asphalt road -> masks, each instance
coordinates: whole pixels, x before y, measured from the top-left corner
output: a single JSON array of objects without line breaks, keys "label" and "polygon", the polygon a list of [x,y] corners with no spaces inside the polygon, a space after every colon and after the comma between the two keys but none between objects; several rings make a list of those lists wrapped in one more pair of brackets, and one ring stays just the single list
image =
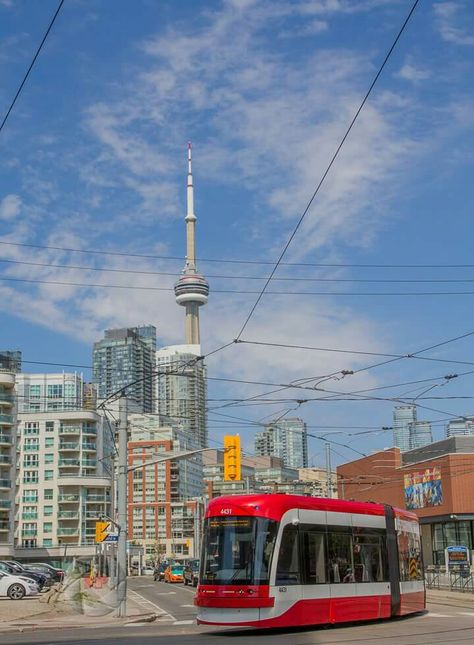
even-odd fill
[{"label": "asphalt road", "polygon": [[458,605],[430,604],[426,613],[400,619],[344,626],[286,630],[253,630],[200,627],[194,624],[195,610],[192,603],[194,591],[182,585],[169,585],[144,578],[130,580],[129,588],[134,601],[142,603],[143,609],[163,614],[157,622],[145,626],[135,625],[119,627],[73,629],[53,632],[39,631],[21,634],[2,634],[0,638],[1,645],[26,644],[57,645],[64,643],[71,645],[288,645],[428,645],[454,643],[461,645],[474,644],[474,604],[460,599]]}]

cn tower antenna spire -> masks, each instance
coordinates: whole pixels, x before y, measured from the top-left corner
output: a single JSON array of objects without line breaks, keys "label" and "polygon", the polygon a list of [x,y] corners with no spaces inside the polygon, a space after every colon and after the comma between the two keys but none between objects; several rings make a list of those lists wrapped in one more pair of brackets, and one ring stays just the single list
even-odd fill
[{"label": "cn tower antenna spire", "polygon": [[192,144],[188,141],[188,163],[187,186],[187,210],[185,219],[186,227],[186,241],[187,251],[185,267],[182,275],[175,285],[176,302],[186,308],[186,319],[185,330],[186,344],[200,345],[199,312],[199,307],[207,303],[209,291],[209,285],[205,278],[198,273],[196,264],[195,237],[196,216],[194,212],[194,191],[192,169]]}]

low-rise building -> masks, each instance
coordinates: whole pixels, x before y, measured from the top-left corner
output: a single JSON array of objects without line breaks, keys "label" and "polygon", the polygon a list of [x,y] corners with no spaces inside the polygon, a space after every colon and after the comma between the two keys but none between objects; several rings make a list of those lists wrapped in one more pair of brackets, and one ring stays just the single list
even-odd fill
[{"label": "low-rise building", "polygon": [[385,503],[412,511],[419,517],[422,531],[424,565],[444,565],[445,547],[461,545],[468,547],[474,556],[474,436],[455,436],[419,448],[402,453],[399,448],[393,448],[370,455],[337,467],[339,496],[345,499]]},{"label": "low-rise building", "polygon": [[203,512],[203,479],[202,458],[200,454],[177,460],[168,460],[150,465],[144,465],[159,458],[160,453],[175,451],[199,449],[198,441],[187,431],[175,424],[165,424],[159,414],[130,414],[129,419],[129,430],[128,457],[129,468],[135,468],[129,474],[129,496],[128,503],[129,537],[132,543],[144,547],[146,557],[155,561],[166,558],[183,559],[191,557],[199,557],[200,529]]}]

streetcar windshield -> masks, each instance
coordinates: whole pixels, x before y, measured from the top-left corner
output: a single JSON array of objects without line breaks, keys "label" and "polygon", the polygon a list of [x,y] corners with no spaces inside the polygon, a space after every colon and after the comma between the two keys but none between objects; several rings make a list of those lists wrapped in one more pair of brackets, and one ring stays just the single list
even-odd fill
[{"label": "streetcar windshield", "polygon": [[269,584],[269,575],[277,528],[277,522],[263,518],[239,516],[227,516],[225,517],[213,517],[206,519],[204,527],[203,556],[201,575],[201,584],[216,585],[262,585]]}]

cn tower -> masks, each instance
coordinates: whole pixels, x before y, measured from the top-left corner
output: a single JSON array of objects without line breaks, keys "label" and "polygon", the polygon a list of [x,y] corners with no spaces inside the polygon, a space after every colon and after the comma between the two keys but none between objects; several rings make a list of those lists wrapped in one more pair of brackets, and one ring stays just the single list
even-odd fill
[{"label": "cn tower", "polygon": [[195,227],[197,218],[194,213],[194,194],[192,170],[192,145],[188,142],[188,166],[187,189],[187,213],[185,218],[186,226],[187,254],[184,268],[181,276],[174,287],[177,304],[185,307],[185,342],[189,345],[200,345],[199,309],[200,306],[207,304],[209,292],[209,285],[206,279],[198,273],[196,264],[195,243]]}]

